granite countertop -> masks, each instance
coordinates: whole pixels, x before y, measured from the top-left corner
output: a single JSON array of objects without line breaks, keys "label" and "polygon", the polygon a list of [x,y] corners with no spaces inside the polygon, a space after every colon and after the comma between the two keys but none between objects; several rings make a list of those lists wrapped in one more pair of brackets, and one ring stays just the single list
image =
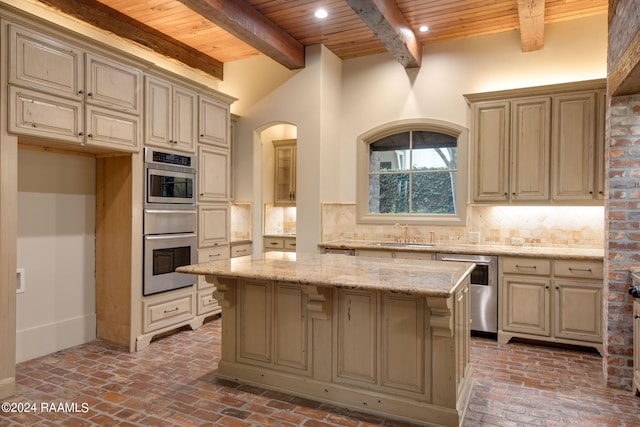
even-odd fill
[{"label": "granite countertop", "polygon": [[305,285],[314,285],[369,290],[380,290],[400,293],[448,298],[462,281],[471,271],[474,264],[468,263],[361,257],[327,254],[300,254],[280,252],[268,252],[266,253],[181,267],[176,270],[183,273],[239,278],[259,279],[290,282]]},{"label": "granite countertop", "polygon": [[359,240],[335,240],[318,244],[319,248],[376,250],[387,251],[391,250],[398,251],[425,252],[431,253],[438,252],[468,254],[521,256],[532,256],[544,258],[586,260],[595,259],[604,260],[604,249],[596,248],[584,248],[529,246],[499,245],[476,244],[470,243],[438,243],[434,245],[422,244],[410,244],[403,246],[393,242],[378,242]]}]

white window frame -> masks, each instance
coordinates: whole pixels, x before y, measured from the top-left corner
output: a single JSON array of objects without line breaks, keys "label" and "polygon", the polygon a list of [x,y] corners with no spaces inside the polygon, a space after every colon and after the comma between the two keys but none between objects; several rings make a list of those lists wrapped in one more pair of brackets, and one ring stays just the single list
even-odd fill
[{"label": "white window frame", "polygon": [[[468,179],[468,156],[469,134],[468,129],[453,123],[444,121],[418,118],[394,121],[374,128],[358,136],[357,141],[356,214],[358,223],[371,224],[394,224],[399,222],[407,224],[420,225],[455,226],[466,226]],[[426,131],[442,133],[455,137],[457,141],[457,157],[456,208],[456,214],[391,214],[369,213],[369,148],[370,144],[384,137],[406,131]]]}]

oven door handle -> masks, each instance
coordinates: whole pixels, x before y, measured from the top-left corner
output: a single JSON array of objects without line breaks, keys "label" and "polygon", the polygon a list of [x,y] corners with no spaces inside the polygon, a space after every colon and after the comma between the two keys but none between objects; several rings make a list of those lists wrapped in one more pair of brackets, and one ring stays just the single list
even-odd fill
[{"label": "oven door handle", "polygon": [[468,259],[448,258],[441,258],[440,261],[465,262],[474,263],[477,265],[489,265],[489,263],[487,262],[474,260]]},{"label": "oven door handle", "polygon": [[198,236],[194,233],[184,233],[180,234],[173,234],[151,235],[145,235],[144,238],[148,240],[160,240],[175,239],[190,238],[194,238]]}]

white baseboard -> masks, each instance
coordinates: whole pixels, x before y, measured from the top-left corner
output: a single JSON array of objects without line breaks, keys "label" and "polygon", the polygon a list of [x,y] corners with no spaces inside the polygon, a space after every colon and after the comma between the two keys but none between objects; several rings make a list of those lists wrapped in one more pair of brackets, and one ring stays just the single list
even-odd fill
[{"label": "white baseboard", "polygon": [[16,331],[16,363],[18,363],[45,355],[74,346],[95,340],[96,338],[96,315],[94,313],[70,319],[67,319],[31,328]]}]

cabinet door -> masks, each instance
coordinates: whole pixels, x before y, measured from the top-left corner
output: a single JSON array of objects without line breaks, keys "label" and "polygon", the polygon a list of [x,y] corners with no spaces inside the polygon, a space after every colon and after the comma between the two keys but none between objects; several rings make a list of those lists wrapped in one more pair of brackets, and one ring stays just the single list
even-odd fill
[{"label": "cabinet door", "polygon": [[230,146],[229,130],[230,114],[228,105],[200,95],[199,102],[199,142],[216,145],[227,148]]},{"label": "cabinet door", "polygon": [[421,394],[425,393],[425,366],[429,366],[424,343],[424,331],[428,329],[425,325],[424,310],[424,298],[411,295],[402,295],[390,293],[383,293],[381,299],[381,312],[382,318],[380,324],[381,370],[380,385],[393,389],[396,394],[399,390]]},{"label": "cabinet door", "polygon": [[98,146],[118,151],[139,152],[142,138],[142,127],[139,116],[129,114],[95,106],[86,105],[86,131],[87,135],[86,144],[89,146]]},{"label": "cabinet door", "polygon": [[584,93],[580,94],[564,95],[555,96],[553,100],[553,135],[552,139],[553,155],[553,189],[552,196],[554,200],[586,200],[594,198],[595,162],[595,114],[596,98],[594,93]]},{"label": "cabinet door", "polygon": [[490,102],[474,104],[472,113],[474,123],[473,162],[473,201],[478,202],[505,202],[509,200],[509,120],[509,101],[503,102]]},{"label": "cabinet door", "polygon": [[550,321],[550,280],[545,278],[503,275],[499,294],[502,319],[502,329],[506,331],[519,332],[536,335],[549,336],[551,332]]},{"label": "cabinet door", "polygon": [[511,196],[513,202],[549,201],[550,149],[550,119],[551,103],[550,98],[531,98],[512,101],[512,110],[511,157],[512,162],[511,183]]},{"label": "cabinet door", "polygon": [[50,95],[37,91],[19,88],[9,85],[9,131],[18,134],[43,137],[56,139],[77,144],[81,144],[84,140],[82,129],[82,102]]},{"label": "cabinet door", "polygon": [[274,319],[273,332],[274,353],[273,358],[274,365],[280,367],[306,371],[309,365],[308,355],[311,354],[308,344],[307,313],[307,298],[300,285],[281,282],[274,282],[273,287],[274,304],[273,315]]},{"label": "cabinet door", "polygon": [[174,86],[173,93],[173,141],[176,149],[188,152],[194,153],[196,145],[197,117],[196,113],[197,103],[197,95],[195,92],[183,87]]},{"label": "cabinet door", "polygon": [[173,125],[171,104],[172,100],[172,86],[167,82],[153,78],[147,77],[145,81],[145,144],[166,148],[172,147],[172,127]]},{"label": "cabinet door", "polygon": [[90,103],[134,114],[139,114],[141,110],[142,78],[141,70],[92,54],[86,54],[86,73],[87,77],[86,100]]},{"label": "cabinet door", "polygon": [[79,48],[56,39],[15,25],[9,25],[10,50],[9,61],[9,83],[43,91],[51,94],[79,100],[83,98],[84,70],[82,63],[82,52]]},{"label": "cabinet door", "polygon": [[596,148],[595,153],[596,157],[595,161],[596,165],[596,176],[595,193],[596,199],[600,200],[604,199],[605,187],[605,144],[606,138],[605,134],[606,130],[606,117],[607,99],[605,91],[599,91],[597,94],[597,104],[598,102],[596,118]]},{"label": "cabinet door", "polygon": [[287,146],[277,146],[275,150],[275,204],[282,205],[288,205],[295,204],[296,199],[295,188],[295,145],[289,145]]},{"label": "cabinet door", "polygon": [[214,201],[225,201],[229,199],[229,151],[205,146],[200,146],[198,154],[198,158],[199,168],[198,172],[199,178],[199,202]]},{"label": "cabinet door", "polygon": [[337,358],[335,366],[337,382],[353,382],[366,385],[377,383],[377,337],[376,333],[377,325],[377,293],[372,292],[347,289],[337,289],[336,307],[337,323],[336,340]]},{"label": "cabinet door", "polygon": [[555,300],[554,321],[555,336],[559,338],[565,338],[585,341],[602,342],[602,282],[596,282],[555,280]]},{"label": "cabinet door", "polygon": [[272,337],[272,306],[273,286],[272,282],[256,280],[239,280],[238,284],[237,331],[237,358],[243,362],[252,364],[258,363],[271,363],[272,359],[271,341]]},{"label": "cabinet door", "polygon": [[198,233],[199,247],[210,247],[229,243],[229,214],[230,210],[227,205],[206,204],[198,206]]}]

